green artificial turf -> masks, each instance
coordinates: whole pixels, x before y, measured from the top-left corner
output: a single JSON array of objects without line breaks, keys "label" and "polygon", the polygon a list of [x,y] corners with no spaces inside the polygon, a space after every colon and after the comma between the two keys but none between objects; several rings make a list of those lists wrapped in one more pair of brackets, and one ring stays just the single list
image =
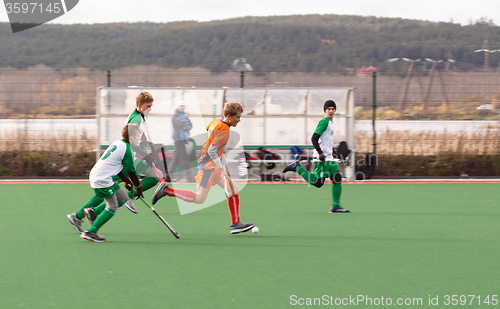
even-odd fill
[{"label": "green artificial turf", "polygon": [[[0,247],[0,308],[293,308],[294,299],[320,298],[325,306],[324,294],[332,301],[360,297],[402,299],[422,298],[423,304],[419,308],[444,308],[445,295],[479,295],[483,297],[500,294],[498,259],[500,252],[500,195],[499,184],[343,184],[341,204],[353,212],[346,214],[328,214],[331,202],[331,183],[320,189],[303,184],[249,184],[240,193],[242,221],[257,223],[260,233],[229,234],[230,217],[226,201],[187,215],[180,215],[175,201],[168,197],[159,201],[156,208],[182,236],[176,240],[168,230],[139,200],[135,202],[140,214],[134,215],[123,207],[99,232],[109,240],[105,243],[93,243],[81,239],[68,222],[66,215],[79,209],[94,193],[88,184],[1,184]],[[439,306],[429,306],[428,301],[438,295]],[[360,302],[356,307],[369,308],[381,307]],[[478,299],[470,306],[468,297],[466,308],[478,308]],[[351,304],[331,307],[340,308],[355,307]],[[146,193],[147,200],[151,198],[152,190]]]}]

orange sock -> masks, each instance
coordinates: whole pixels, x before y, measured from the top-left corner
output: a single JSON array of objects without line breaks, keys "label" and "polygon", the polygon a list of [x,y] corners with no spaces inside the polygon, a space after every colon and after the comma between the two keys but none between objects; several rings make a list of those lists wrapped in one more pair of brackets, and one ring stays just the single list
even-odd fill
[{"label": "orange sock", "polygon": [[174,197],[182,199],[184,201],[192,203],[196,197],[196,193],[193,192],[188,190],[174,189],[170,187],[169,187],[164,190],[165,194],[171,197]]},{"label": "orange sock", "polygon": [[240,222],[239,211],[239,196],[237,195],[233,195],[228,198],[228,204],[231,216],[232,225],[235,225]]}]

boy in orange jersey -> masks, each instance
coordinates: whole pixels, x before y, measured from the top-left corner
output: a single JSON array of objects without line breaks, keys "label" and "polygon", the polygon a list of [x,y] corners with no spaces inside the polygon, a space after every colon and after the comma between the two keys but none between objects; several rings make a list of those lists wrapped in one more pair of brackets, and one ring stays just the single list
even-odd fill
[{"label": "boy in orange jersey", "polygon": [[[203,146],[200,158],[198,162],[198,173],[195,178],[197,183],[197,193],[191,191],[171,188],[165,183],[159,185],[152,199],[152,204],[156,204],[158,200],[166,195],[179,198],[187,202],[201,204],[205,201],[212,186],[216,184],[224,188],[224,177],[227,176],[228,181],[232,182],[221,163],[221,157],[227,153],[226,147],[230,134],[229,130],[231,126],[235,127],[241,120],[241,116],[243,109],[239,103],[233,102],[228,102],[224,107],[224,119],[220,118],[212,121],[207,127],[208,133],[207,140]],[[230,234],[235,234],[251,230],[255,224],[247,224],[240,221],[239,212],[239,190],[233,182],[233,186],[229,186],[229,192],[228,203],[232,222]],[[234,192],[230,189],[234,187]]]}]

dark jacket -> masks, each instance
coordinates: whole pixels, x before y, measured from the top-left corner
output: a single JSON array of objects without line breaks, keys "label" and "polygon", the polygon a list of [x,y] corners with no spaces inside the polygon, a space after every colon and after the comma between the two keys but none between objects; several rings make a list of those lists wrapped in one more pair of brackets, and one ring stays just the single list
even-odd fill
[{"label": "dark jacket", "polygon": [[175,113],[172,118],[173,130],[173,134],[172,136],[175,142],[182,141],[188,141],[189,139],[189,132],[192,127],[192,125],[185,112],[182,112],[177,109],[176,109]]}]

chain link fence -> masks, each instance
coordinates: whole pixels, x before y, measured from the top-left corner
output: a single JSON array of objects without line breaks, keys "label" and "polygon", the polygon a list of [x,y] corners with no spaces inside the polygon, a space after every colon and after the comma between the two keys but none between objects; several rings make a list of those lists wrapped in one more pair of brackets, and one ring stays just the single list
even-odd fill
[{"label": "chain link fence", "polygon": [[[474,156],[493,156],[487,165],[473,170],[449,168],[446,172],[452,175],[467,173],[481,175],[499,175],[500,163],[495,161],[500,155],[500,73],[461,73],[434,70],[359,74],[343,72],[313,73],[245,72],[227,72],[217,73],[193,71],[178,71],[156,68],[131,70],[95,71],[84,69],[58,71],[44,67],[22,70],[0,70],[0,152],[2,163],[0,176],[84,176],[94,163],[95,140],[97,127],[95,117],[96,88],[102,86],[125,87],[129,86],[160,87],[227,87],[231,88],[278,87],[355,87],[356,143],[357,154],[374,153],[380,156],[380,162],[391,162],[392,156],[404,156],[404,163],[397,165],[379,165],[377,175],[403,175],[440,174],[429,167],[440,156],[447,154]],[[409,161],[413,157],[425,158],[429,162],[418,167]]]}]

